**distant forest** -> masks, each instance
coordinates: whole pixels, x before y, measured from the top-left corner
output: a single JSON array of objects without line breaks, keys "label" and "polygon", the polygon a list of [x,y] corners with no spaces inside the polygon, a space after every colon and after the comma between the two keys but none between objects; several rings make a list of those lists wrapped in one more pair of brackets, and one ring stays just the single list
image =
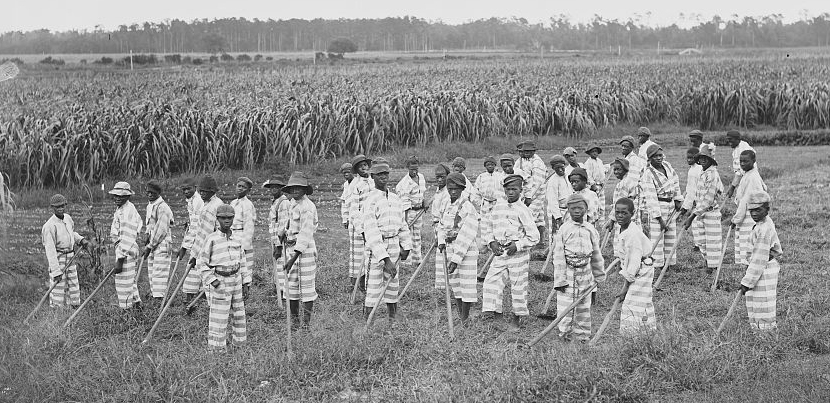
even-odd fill
[{"label": "distant forest", "polygon": [[528,51],[585,50],[652,48],[767,47],[830,46],[830,12],[821,16],[785,24],[781,14],[759,17],[715,17],[707,21],[695,20],[696,25],[684,29],[677,26],[653,27],[643,22],[642,16],[624,21],[604,19],[597,15],[590,23],[574,23],[564,16],[551,17],[546,23],[531,24],[523,18],[490,18],[454,25],[411,17],[375,19],[305,20],[250,20],[243,18],[206,19],[190,21],[168,20],[163,22],[123,25],[113,32],[99,29],[52,32],[45,29],[26,32],[7,32],[0,35],[0,54],[110,53],[141,52],[149,53],[322,51],[336,38],[348,38],[362,51],[400,51],[487,50],[491,49]]}]

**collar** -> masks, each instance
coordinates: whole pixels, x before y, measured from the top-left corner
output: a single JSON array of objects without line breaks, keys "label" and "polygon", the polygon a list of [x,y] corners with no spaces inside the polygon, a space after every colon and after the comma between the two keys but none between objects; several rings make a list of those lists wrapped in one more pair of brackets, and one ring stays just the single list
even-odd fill
[{"label": "collar", "polygon": [[58,218],[57,216],[53,214],[50,218],[49,221],[53,221],[62,223],[66,224],[67,222],[67,217],[69,217],[70,216],[66,213],[64,213],[64,218],[62,219]]},{"label": "collar", "polygon": [[163,202],[163,199],[160,195],[156,200],[148,203],[148,204],[152,206],[156,206]]}]

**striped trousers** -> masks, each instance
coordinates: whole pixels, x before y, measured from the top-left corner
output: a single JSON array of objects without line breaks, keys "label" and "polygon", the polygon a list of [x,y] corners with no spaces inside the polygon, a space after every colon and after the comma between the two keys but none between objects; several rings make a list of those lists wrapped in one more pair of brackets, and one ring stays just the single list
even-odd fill
[{"label": "striped trousers", "polygon": [[[469,249],[466,253],[462,261],[453,273],[449,275],[449,284],[454,298],[460,299],[464,302],[476,303],[478,299],[477,289],[478,248],[477,245],[470,245]],[[447,252],[452,254],[453,250],[452,243],[447,246]]]},{"label": "striped trousers", "polygon": [[250,275],[254,274],[253,270],[254,262],[254,251],[255,250],[251,249],[249,250],[245,250],[246,261],[244,267]]},{"label": "striped trousers", "polygon": [[148,257],[148,275],[152,296],[156,298],[163,298],[166,293],[167,289],[170,272],[171,259],[170,246],[169,242],[162,242]]},{"label": "striped trousers", "polygon": [[[202,288],[202,284],[200,275],[198,271],[194,266],[188,273],[184,282],[182,286],[182,292],[186,294],[197,294]],[[197,257],[190,254],[188,260]]]},{"label": "striped trousers", "polygon": [[769,261],[763,273],[753,288],[745,293],[746,304],[749,322],[752,327],[759,330],[771,330],[777,328],[776,317],[777,285],[780,268],[778,261],[775,259]]},{"label": "striped trousers", "polygon": [[[577,340],[588,340],[591,335],[591,297],[586,297],[570,312],[565,315],[558,325],[559,335],[565,337],[571,337]],[[574,268],[569,266],[568,271],[574,270],[573,284],[566,287],[563,292],[557,292],[557,311],[559,315],[564,314],[569,305],[570,305],[591,286],[594,281],[590,266],[586,266],[579,268]]]},{"label": "striped trousers", "polygon": [[134,303],[141,302],[137,285],[136,256],[127,256],[124,262],[122,272],[114,275],[115,281],[115,289],[119,307],[123,309],[128,309],[132,307]]},{"label": "striped trousers", "polygon": [[247,338],[245,309],[242,291],[242,275],[238,272],[229,277],[216,276],[220,283],[218,287],[208,286],[208,302],[210,308],[208,334],[208,345],[210,349],[224,349],[226,345],[228,323],[232,317],[232,331],[234,344],[245,342]]},{"label": "striped trousers", "polygon": [[350,224],[349,232],[350,236],[349,241],[350,250],[349,261],[349,269],[348,276],[351,278],[359,278],[365,270],[363,269],[365,256],[365,244],[363,238],[363,234],[357,233]]},{"label": "striped trousers", "polygon": [[[407,261],[412,265],[416,266],[419,265],[422,259],[422,235],[423,219],[426,214],[422,214],[413,224],[411,228],[412,248]],[[413,218],[422,210],[414,211],[416,210],[408,210],[406,213],[406,217],[407,223],[410,223]]]},{"label": "striped trousers", "polygon": [[748,265],[750,256],[752,251],[752,246],[750,242],[751,231],[755,224],[750,215],[747,213],[743,221],[736,225],[734,243],[735,263],[737,264]]},{"label": "striped trousers", "polygon": [[436,248],[434,270],[435,277],[434,285],[435,289],[440,290],[445,290],[444,275],[444,267],[445,262],[444,258],[444,254],[437,250],[437,246]]},{"label": "striped trousers", "polygon": [[[372,309],[378,303],[398,303],[399,279],[400,275],[391,279],[385,292],[381,297],[381,291],[384,281],[384,275],[383,270],[385,261],[376,259],[369,253],[370,263],[367,279],[366,294],[364,306]],[[394,237],[383,240],[390,258],[393,262],[397,261],[401,251],[399,237]]]},{"label": "striped trousers", "polygon": [[[291,300],[300,300],[303,302],[308,302],[315,301],[318,296],[316,289],[316,274],[317,270],[316,261],[317,253],[316,249],[311,248],[300,255],[297,259],[287,275],[288,286],[287,295],[282,297]],[[293,256],[294,252],[293,247],[286,246],[286,256]]]},{"label": "striped trousers", "polygon": [[698,218],[699,219],[694,220],[690,228],[693,241],[693,245],[697,247],[704,253],[705,239],[705,231],[704,224],[702,219]]},{"label": "striped trousers", "polygon": [[[55,287],[50,294],[50,307],[59,307],[76,305],[80,305],[80,292],[78,275],[77,270],[77,266],[73,263],[65,272],[60,281]],[[74,253],[58,254],[58,265],[62,270],[73,257]],[[49,283],[50,288],[54,284],[54,280],[50,276]]]},{"label": "striped trousers", "polygon": [[546,222],[545,205],[545,196],[546,195],[542,194],[533,199],[529,207],[533,215],[534,220],[537,227],[544,226]]},{"label": "striped trousers", "polygon": [[[663,237],[658,244],[652,256],[654,260],[654,267],[662,267],[665,262],[665,258],[671,251],[677,241],[677,221],[673,219],[666,222],[668,229]],[[661,228],[659,222],[656,218],[651,218],[649,223],[650,233],[649,237],[653,246],[661,232]],[[673,202],[663,202],[659,202],[663,220],[668,220],[674,208]],[[669,265],[676,265],[676,254],[670,258]]]},{"label": "striped trousers", "polygon": [[654,275],[654,269],[652,265],[647,265],[642,263],[634,282],[630,285],[624,300],[621,306],[620,323],[620,333],[626,333],[635,332],[642,329],[648,329],[652,330],[656,329],[656,321],[654,305],[652,300],[653,292],[652,282]]},{"label": "striped trousers", "polygon": [[522,251],[510,256],[496,256],[493,260],[484,280],[482,311],[503,313],[502,302],[504,289],[509,278],[511,291],[512,313],[518,316],[526,316],[530,314],[527,305],[527,299],[528,276],[530,256],[528,251]]},{"label": "striped trousers", "polygon": [[[700,241],[701,245],[700,248],[705,258],[707,267],[712,269],[716,268],[720,261],[722,250],[722,242],[721,213],[718,209],[704,213],[696,218],[695,223],[702,224],[704,236]],[[692,233],[694,234],[694,224]]]},{"label": "striped trousers", "polygon": [[604,187],[600,186],[596,193],[598,197],[598,207],[597,211],[598,219],[595,221],[599,222],[603,220],[607,216],[605,212],[606,206],[606,198],[604,190]]},{"label": "striped trousers", "polygon": [[273,266],[272,277],[273,283],[278,291],[283,291],[285,286],[285,282],[284,263],[286,257],[282,256],[278,259],[272,259],[272,268]]}]

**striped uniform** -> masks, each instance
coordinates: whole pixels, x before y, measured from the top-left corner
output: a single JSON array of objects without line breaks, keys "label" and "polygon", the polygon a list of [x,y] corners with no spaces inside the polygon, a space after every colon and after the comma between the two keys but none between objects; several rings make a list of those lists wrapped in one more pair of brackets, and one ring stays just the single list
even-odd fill
[{"label": "striped uniform", "polygon": [[364,306],[372,309],[378,302],[397,303],[398,299],[399,278],[397,274],[389,280],[389,284],[384,295],[379,295],[384,281],[384,259],[388,257],[394,262],[399,258],[401,250],[410,250],[412,246],[411,236],[405,218],[401,199],[394,193],[375,189],[370,193],[365,206],[363,220],[367,246],[369,250],[370,265],[367,280],[366,296]]},{"label": "striped uniform", "polygon": [[513,203],[509,203],[506,199],[499,199],[496,204],[490,216],[490,220],[486,220],[485,239],[489,243],[494,241],[503,246],[514,243],[518,251],[512,255],[503,254],[494,258],[486,275],[483,287],[483,301],[482,308],[483,312],[493,312],[502,313],[502,303],[504,287],[509,279],[511,291],[513,314],[519,316],[527,316],[529,312],[527,306],[527,295],[530,249],[539,242],[540,235],[532,212],[520,199]]},{"label": "striped uniform", "polygon": [[145,233],[147,237],[147,246],[152,249],[148,257],[148,275],[152,296],[156,298],[163,298],[167,291],[172,256],[171,251],[172,242],[171,227],[174,222],[173,212],[161,196],[154,201],[147,204],[145,222]]},{"label": "striped uniform", "polygon": [[[600,241],[599,234],[593,226],[586,223],[577,223],[570,220],[560,228],[555,237],[553,258],[554,272],[554,288],[566,286],[564,292],[557,292],[557,311],[561,314],[581,295],[596,282],[601,283],[605,281],[604,262],[600,249]],[[584,298],[571,313],[564,317],[558,327],[561,336],[572,336],[579,340],[587,340],[591,333],[591,298]]]},{"label": "striped uniform", "polygon": [[351,277],[358,278],[365,273],[365,268],[368,263],[367,256],[367,252],[364,239],[362,219],[362,211],[369,193],[374,189],[374,180],[368,177],[355,176],[350,185],[349,197],[348,201],[350,226],[352,230],[351,234],[353,247],[351,250],[351,264],[349,272]]},{"label": "striped uniform", "polygon": [[557,174],[553,174],[547,183],[546,188],[547,215],[557,219],[564,219],[567,215],[567,200],[570,195],[573,194],[573,189],[565,176],[560,176]]},{"label": "striped uniform", "polygon": [[241,198],[233,199],[229,204],[234,208],[235,212],[233,222],[231,228],[234,232],[240,234],[240,240],[245,251],[246,257],[246,266],[248,271],[253,272],[254,256],[253,244],[255,227],[256,211],[254,205],[247,196]]},{"label": "striped uniform", "polygon": [[115,254],[116,259],[124,258],[123,269],[121,273],[115,275],[115,287],[119,306],[124,309],[131,308],[135,302],[141,302],[137,285],[136,260],[139,254],[139,250],[137,242],[137,237],[142,227],[142,220],[134,205],[129,200],[116,209],[110,229],[110,241],[116,243]]},{"label": "striped uniform", "polygon": [[750,241],[752,251],[745,276],[741,279],[741,284],[749,288],[745,295],[749,321],[751,326],[760,330],[771,330],[777,328],[776,317],[776,291],[780,267],[777,259],[782,253],[782,247],[774,224],[771,218],[767,217],[758,223],[752,229]]},{"label": "striped uniform", "polygon": [[638,152],[638,156],[642,159],[646,161],[648,161],[647,152],[648,148],[652,145],[656,145],[657,144],[649,139],[646,142],[639,146]]},{"label": "striped uniform", "polygon": [[[547,178],[547,170],[544,161],[535,153],[531,159],[518,158],[515,163],[517,168],[527,175],[525,178],[523,198],[532,198],[530,209],[537,227],[545,225],[545,198],[542,192],[544,190],[545,182]],[[536,190],[541,188],[542,190]]]},{"label": "striped uniform", "polygon": [[[288,224],[290,207],[291,203],[288,199],[286,195],[282,195],[274,200],[269,210],[269,233],[272,246],[275,248],[283,246],[283,240]],[[272,264],[274,268],[272,278],[277,290],[284,290],[285,274],[283,269],[285,260],[285,257],[279,259],[273,260]]]},{"label": "striped uniform", "polygon": [[314,238],[318,225],[318,216],[316,206],[307,196],[300,199],[292,201],[289,216],[289,221],[286,233],[285,254],[289,257],[293,256],[295,251],[301,252],[288,274],[288,300],[300,300],[304,302],[315,301],[318,296],[316,289],[316,279],[317,267],[316,263],[317,253],[316,243]]},{"label": "striped uniform", "polygon": [[749,215],[746,202],[749,195],[756,192],[763,191],[767,191],[767,187],[760,175],[757,168],[753,168],[749,171],[745,172],[736,189],[735,196],[735,201],[737,205],[736,211],[732,219],[732,223],[736,226],[735,237],[735,263],[747,265],[752,250],[750,239],[751,231],[755,223]]},{"label": "striped uniform", "polygon": [[[446,246],[446,253],[449,263],[457,263],[457,268],[449,277],[449,283],[455,299],[460,299],[464,302],[477,302],[477,285],[478,245],[475,243],[479,228],[479,216],[471,201],[460,197],[455,202],[449,204],[437,226],[437,241]],[[447,240],[448,237],[455,237],[455,240]]]},{"label": "striped uniform", "polygon": [[[220,231],[215,231],[207,236],[203,243],[197,259],[196,268],[201,277],[202,281],[206,285],[210,309],[209,318],[208,347],[215,349],[225,349],[226,343],[228,322],[231,317],[232,332],[234,344],[245,342],[247,338],[245,308],[242,290],[242,286],[251,283],[251,273],[245,264],[246,257],[242,243],[242,234],[231,231],[230,236]],[[219,280],[219,285],[215,287],[211,284],[215,280]]]},{"label": "striped uniform", "polygon": [[[436,233],[436,240],[437,238],[437,226],[444,212],[450,203],[450,198],[446,187],[436,190],[430,209],[430,213],[432,217],[433,228]],[[445,287],[443,277],[444,258],[442,253],[435,253],[435,278],[434,285],[436,289],[443,290]]]},{"label": "striped uniform", "polygon": [[593,159],[589,157],[583,165],[587,172],[589,185],[596,185],[597,189],[595,192],[598,198],[599,203],[598,206],[598,216],[601,217],[605,215],[605,204],[606,206],[604,187],[609,169],[600,158]]},{"label": "striped uniform", "polygon": [[339,198],[340,202],[340,207],[341,222],[348,232],[347,237],[349,248],[349,256],[347,264],[347,273],[349,278],[356,278],[360,275],[358,271],[352,272],[353,268],[356,266],[353,262],[354,258],[354,229],[349,224],[349,203],[351,186],[349,181],[344,181],[342,186],[343,188],[341,195]]},{"label": "striped uniform", "polygon": [[[571,164],[566,164],[564,169],[565,171],[565,176],[566,180],[569,180],[569,177],[573,170],[577,168],[585,168],[583,164],[579,163],[578,162],[576,167],[569,165]],[[590,177],[586,180],[590,181]]]},{"label": "striped uniform", "polygon": [[[186,200],[188,216],[188,221],[184,236],[180,247],[189,251],[191,250],[198,231],[199,216],[204,203],[198,193],[194,193],[193,196]],[[196,257],[196,256],[191,253],[191,257]]]},{"label": "striped uniform", "polygon": [[[599,201],[598,196],[587,187],[579,191],[575,191],[572,193],[582,195],[585,199],[587,206],[588,206],[585,217],[587,222],[592,225],[596,224],[600,216],[599,209]],[[566,220],[570,221],[571,219],[569,214],[566,215]]]},{"label": "striped uniform", "polygon": [[[694,205],[698,179],[701,175],[703,171],[701,165],[697,164],[692,164],[688,170],[685,195],[682,208],[688,211],[692,211]],[[705,242],[704,226],[702,220],[696,220],[692,223],[691,230],[694,245],[702,250]]]},{"label": "striped uniform", "polygon": [[[673,248],[677,240],[677,223],[675,219],[669,220],[669,217],[674,210],[674,201],[683,201],[679,183],[679,177],[669,163],[664,161],[663,165],[666,175],[649,165],[643,172],[640,182],[644,199],[645,211],[649,216],[649,235],[653,245],[662,230],[656,217],[661,216],[666,222],[668,229],[652,255],[654,259],[654,266],[659,267],[664,265],[665,257]],[[669,258],[669,265],[676,265],[676,254]]]},{"label": "striped uniform", "polygon": [[702,244],[701,251],[705,258],[708,268],[716,268],[721,258],[722,246],[720,201],[724,192],[724,187],[716,166],[712,165],[709,169],[703,171],[697,181],[694,197],[694,207],[692,211],[696,216],[696,222],[702,223],[704,230],[704,236],[701,240]]},{"label": "striped uniform", "polygon": [[495,171],[492,174],[485,171],[476,178],[475,185],[476,193],[478,196],[477,205],[482,216],[483,217],[489,214],[492,210],[498,198],[504,196],[502,185],[502,181],[504,177],[503,173]]},{"label": "striped uniform", "polygon": [[[199,217],[197,222],[193,245],[190,252],[191,257],[198,257],[207,236],[214,232],[219,228],[216,214],[217,207],[225,203],[218,197],[214,194],[202,207],[199,211]],[[198,270],[192,269],[188,274],[182,287],[182,293],[195,294],[199,292],[203,285]]]},{"label": "striped uniform", "polygon": [[[737,187],[742,179],[744,172],[740,166],[740,154],[744,151],[749,150],[755,152],[754,148],[749,145],[746,141],[741,140],[738,145],[732,151],[732,167],[734,175],[731,185]],[[753,167],[754,169],[758,169],[758,165],[756,161]]]},{"label": "striped uniform", "polygon": [[632,151],[632,152],[624,156],[625,159],[629,161],[629,174],[635,182],[639,182],[641,176],[644,170],[647,165],[647,160],[641,157]]},{"label": "striped uniform", "polygon": [[619,252],[620,264],[620,274],[630,284],[626,295],[621,307],[620,324],[620,332],[636,331],[642,328],[656,329],[656,322],[655,311],[652,299],[653,293],[652,283],[654,275],[654,266],[642,260],[651,251],[652,243],[644,234],[639,225],[633,223],[615,239],[615,251]]},{"label": "striped uniform", "polygon": [[62,273],[66,265],[74,256],[74,248],[83,238],[74,229],[74,222],[68,214],[64,214],[63,220],[58,218],[53,214],[42,227],[42,242],[44,246],[48,264],[50,288],[54,283],[53,277],[63,274],[59,283],[50,294],[50,307],[61,307],[67,305],[80,305],[80,292],[77,268],[74,263],[66,269],[65,274]]},{"label": "striped uniform", "polygon": [[[405,175],[396,185],[395,190],[402,203],[402,208],[405,212],[406,223],[412,222],[411,232],[412,240],[412,249],[408,259],[412,265],[416,265],[420,264],[422,257],[421,234],[423,223],[423,213],[419,219],[412,221],[425,206],[423,205],[426,190],[425,179],[423,175],[419,173],[417,175],[417,183],[409,175]],[[418,205],[418,208],[413,208],[413,205]]]},{"label": "striped uniform", "polygon": [[[622,198],[628,198],[632,200],[634,205],[634,211],[632,216],[631,223],[639,225],[640,220],[639,214],[641,207],[642,198],[640,198],[641,187],[633,178],[629,171],[616,185],[612,197],[612,204],[607,219],[616,224],[615,209],[616,202]],[[615,226],[614,231],[614,242],[612,243],[613,255],[617,257],[622,256],[618,251],[618,245],[617,241],[620,231],[620,226]]]}]

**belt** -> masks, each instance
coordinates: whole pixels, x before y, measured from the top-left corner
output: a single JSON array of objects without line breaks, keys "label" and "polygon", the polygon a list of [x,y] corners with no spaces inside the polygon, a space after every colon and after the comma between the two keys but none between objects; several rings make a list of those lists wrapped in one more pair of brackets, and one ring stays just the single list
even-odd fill
[{"label": "belt", "polygon": [[70,249],[68,250],[57,250],[55,251],[59,254],[69,254],[74,252],[74,250]]},{"label": "belt", "polygon": [[393,234],[395,235],[382,235],[382,239],[385,240],[389,239],[396,238],[400,235],[397,234]]},{"label": "belt", "polygon": [[673,198],[665,198],[657,197],[658,201],[663,202],[672,202],[673,200]]},{"label": "belt", "polygon": [[239,269],[238,267],[234,269],[229,271],[223,271],[218,269],[214,269],[215,274],[220,276],[227,277],[232,276],[238,273]]},{"label": "belt", "polygon": [[651,256],[641,257],[641,263],[649,266],[653,265],[654,260]]},{"label": "belt", "polygon": [[287,240],[285,241],[285,245],[290,247],[296,245],[297,241],[296,239],[294,240]]}]

